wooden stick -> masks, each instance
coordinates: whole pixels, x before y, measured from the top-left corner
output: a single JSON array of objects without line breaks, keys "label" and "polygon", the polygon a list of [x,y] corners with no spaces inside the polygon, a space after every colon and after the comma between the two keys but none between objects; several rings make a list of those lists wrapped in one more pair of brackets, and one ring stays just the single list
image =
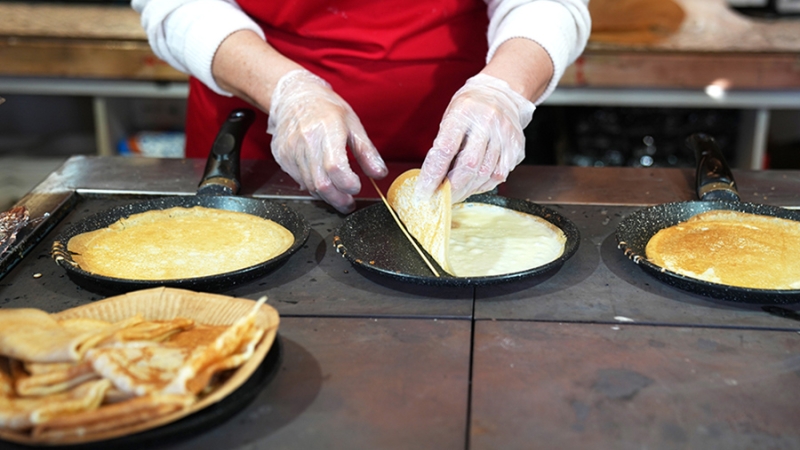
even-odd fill
[{"label": "wooden stick", "polygon": [[372,184],[383,202],[388,209],[391,215],[409,241],[435,276],[440,278],[439,274],[417,245],[415,240],[410,235],[381,191],[373,179],[369,178]]}]

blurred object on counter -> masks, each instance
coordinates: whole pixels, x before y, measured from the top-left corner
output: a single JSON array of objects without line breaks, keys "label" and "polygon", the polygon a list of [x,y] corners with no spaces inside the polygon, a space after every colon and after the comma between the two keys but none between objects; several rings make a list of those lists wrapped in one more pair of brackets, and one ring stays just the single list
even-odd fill
[{"label": "blurred object on counter", "polygon": [[92,103],[91,98],[76,96],[56,96],[4,94],[5,101],[0,108],[0,157],[12,156],[31,157],[66,157],[78,154],[96,154],[96,144]]},{"label": "blurred object on counter", "polygon": [[800,111],[792,110],[776,110],[771,112],[770,119],[771,126],[768,137],[766,169],[800,169]]},{"label": "blurred object on counter", "polygon": [[726,0],[727,5],[739,13],[749,16],[760,18],[777,18],[787,16],[791,16],[800,14],[800,0]]},{"label": "blurred object on counter", "polygon": [[739,122],[739,111],[724,109],[717,110],[703,109],[599,107],[573,107],[564,109],[562,119],[564,132],[557,146],[557,159],[559,164],[579,166],[684,167],[695,167],[695,156],[684,144],[685,138],[694,132],[703,132],[713,136],[728,161],[733,164],[736,157],[735,152]]},{"label": "blurred object on counter", "polygon": [[67,157],[34,156],[30,157],[14,155],[7,156],[0,152],[0,211],[10,208],[18,201],[51,173],[59,168],[65,161]]},{"label": "blurred object on counter", "polygon": [[775,144],[771,143],[768,148],[767,161],[765,169],[795,170],[800,169],[800,140],[794,142],[790,142]]},{"label": "blurred object on counter", "polygon": [[590,0],[589,9],[592,19],[592,29],[590,41],[597,42],[627,44],[646,44],[658,41],[670,35],[678,30],[683,22],[686,14],[681,6],[673,0]]},{"label": "blurred object on counter", "polygon": [[0,257],[2,257],[11,247],[15,241],[17,234],[28,222],[29,215],[27,209],[23,206],[18,206],[6,211],[0,211]]},{"label": "blurred object on counter", "polygon": [[185,133],[171,131],[167,132],[147,131],[143,131],[121,140],[118,144],[118,151],[121,155],[132,156],[139,156],[165,158],[183,158],[185,153]]},{"label": "blurred object on counter", "polygon": [[6,100],[2,97],[0,97],[0,104],[4,103],[5,101]]},{"label": "blurred object on counter", "polygon": [[726,0],[727,5],[734,9],[743,8],[765,8],[769,6],[770,0]]},{"label": "blurred object on counter", "polygon": [[778,14],[800,14],[800,0],[775,0],[775,9]]}]

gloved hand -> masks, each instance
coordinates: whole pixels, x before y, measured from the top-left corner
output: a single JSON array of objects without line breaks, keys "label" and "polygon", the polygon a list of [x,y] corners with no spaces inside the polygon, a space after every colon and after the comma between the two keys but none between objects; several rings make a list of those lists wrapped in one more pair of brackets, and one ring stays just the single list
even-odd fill
[{"label": "gloved hand", "polygon": [[272,135],[271,150],[276,161],[303,189],[307,190],[316,198],[322,199],[344,214],[352,211],[356,205],[353,196],[361,190],[360,180],[350,167],[346,147],[350,148],[366,175],[375,178],[383,178],[388,172],[385,163],[368,137],[360,121],[348,103],[332,90],[326,81],[304,69],[297,69],[287,73],[280,78],[272,95],[267,132]]},{"label": "gloved hand", "polygon": [[[530,122],[535,108],[534,104],[510,88],[506,82],[490,75],[479,74],[469,79],[454,95],[441,122],[439,132],[422,165],[415,192],[417,198],[429,198],[447,175],[451,183],[451,197],[453,204],[462,201],[470,195],[490,190],[505,180],[509,173],[524,159],[525,141],[523,130]],[[455,164],[450,168],[455,157]]]}]

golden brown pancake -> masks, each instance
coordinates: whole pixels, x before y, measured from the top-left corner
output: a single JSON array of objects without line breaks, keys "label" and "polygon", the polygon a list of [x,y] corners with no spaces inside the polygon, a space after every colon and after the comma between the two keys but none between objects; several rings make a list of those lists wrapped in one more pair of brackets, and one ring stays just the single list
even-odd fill
[{"label": "golden brown pancake", "polygon": [[144,340],[157,342],[165,340],[176,334],[186,330],[192,329],[195,325],[193,320],[179,317],[170,320],[154,321],[145,321],[126,328],[122,329],[100,342],[101,345],[106,345],[115,342]]},{"label": "golden brown pancake", "polygon": [[71,414],[59,416],[38,425],[30,433],[39,440],[55,442],[64,439],[102,433],[111,430],[153,420],[157,418],[190,406],[194,401],[193,396],[183,395],[152,394],[147,396],[138,397],[118,403],[107,405],[97,409],[81,411]]},{"label": "golden brown pancake", "polygon": [[450,184],[447,178],[436,191],[432,197],[423,201],[416,200],[414,194],[416,183],[420,170],[413,169],[403,173],[394,180],[387,193],[387,200],[405,226],[407,230],[436,261],[440,267],[449,273],[452,273],[447,260],[447,247],[449,242],[451,214],[451,199]]},{"label": "golden brown pancake", "polygon": [[66,391],[86,381],[99,378],[94,372],[90,363],[86,361],[81,362],[59,363],[24,363],[24,372],[19,376],[15,377],[15,392],[21,396],[40,396],[53,394]]},{"label": "golden brown pancake", "polygon": [[732,211],[717,210],[699,214],[686,221],[660,231],[651,238],[646,247],[646,256],[653,263],[670,271],[709,282],[747,288],[779,290],[800,289],[800,222],[791,220]]},{"label": "golden brown pancake", "polygon": [[92,347],[112,333],[142,321],[142,317],[133,317],[114,324],[107,324],[93,328],[86,327],[72,328],[62,325],[45,312],[41,310],[29,308],[0,309],[0,355],[31,362],[66,362],[79,360],[88,348]]},{"label": "golden brown pancake", "polygon": [[284,252],[295,242],[291,232],[276,222],[245,213],[200,207],[186,208],[175,207],[170,209],[149,211],[124,218],[105,228],[77,235],[68,241],[68,251],[73,253],[73,259],[84,271],[115,278],[141,280],[165,280],[202,277],[235,271],[262,263]]},{"label": "golden brown pancake", "polygon": [[[252,353],[252,349],[263,334],[256,333],[255,319],[257,310],[266,300],[264,296],[255,306],[251,313],[239,319],[233,324],[220,331],[215,327],[198,327],[190,340],[179,338],[181,333],[176,334],[174,341],[170,339],[163,342],[145,341],[119,341],[107,346],[90,349],[86,355],[96,373],[113,382],[114,387],[124,392],[138,396],[154,394],[175,394],[180,395],[195,394],[206,384],[193,382],[196,377],[201,377],[206,381],[217,371],[235,367],[230,364],[218,364],[219,362],[244,351],[249,351],[245,358],[236,358],[236,365],[242,364]],[[212,336],[202,337],[197,335],[199,330],[203,330]],[[207,368],[214,366],[215,370],[204,373]],[[202,345],[194,345],[200,342],[208,342]]]},{"label": "golden brown pancake", "polygon": [[68,391],[47,396],[19,397],[0,397],[0,428],[17,430],[29,428],[35,425],[40,424],[59,416],[97,409],[101,403],[105,393],[111,386],[110,381],[101,379],[84,382]]}]

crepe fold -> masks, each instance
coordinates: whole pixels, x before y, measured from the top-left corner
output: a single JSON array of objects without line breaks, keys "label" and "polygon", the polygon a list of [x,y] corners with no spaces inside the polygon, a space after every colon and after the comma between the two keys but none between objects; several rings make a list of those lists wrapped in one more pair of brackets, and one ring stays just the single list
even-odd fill
[{"label": "crepe fold", "polygon": [[102,324],[98,321],[93,328],[86,324],[80,328],[65,327],[43,310],[28,308],[0,309],[0,355],[19,360],[34,362],[61,362],[78,361],[88,349],[118,330],[143,321],[141,316],[133,317],[115,324]]},{"label": "crepe fold", "polygon": [[166,395],[155,394],[147,396],[138,397],[128,401],[105,406],[95,410],[87,410],[68,415],[63,415],[35,427],[32,432],[32,436],[44,440],[55,440],[107,431],[126,426],[130,426],[159,417],[190,406],[194,401],[194,397],[186,395]]},{"label": "crepe fold", "polygon": [[[27,429],[58,417],[84,411],[96,410],[102,402],[106,391],[111,387],[111,381],[99,379],[85,382],[67,391],[52,395],[45,396],[23,397],[6,395],[0,396],[0,428],[15,430]],[[0,384],[11,385],[10,377],[0,369]]]},{"label": "crepe fold", "polygon": [[426,199],[418,199],[415,195],[415,187],[421,169],[411,169],[398,176],[391,185],[387,193],[387,201],[395,211],[407,230],[434,259],[441,268],[451,274],[453,273],[448,261],[448,248],[450,236],[451,218],[451,197],[450,182],[446,179],[437,189],[431,197]]}]

